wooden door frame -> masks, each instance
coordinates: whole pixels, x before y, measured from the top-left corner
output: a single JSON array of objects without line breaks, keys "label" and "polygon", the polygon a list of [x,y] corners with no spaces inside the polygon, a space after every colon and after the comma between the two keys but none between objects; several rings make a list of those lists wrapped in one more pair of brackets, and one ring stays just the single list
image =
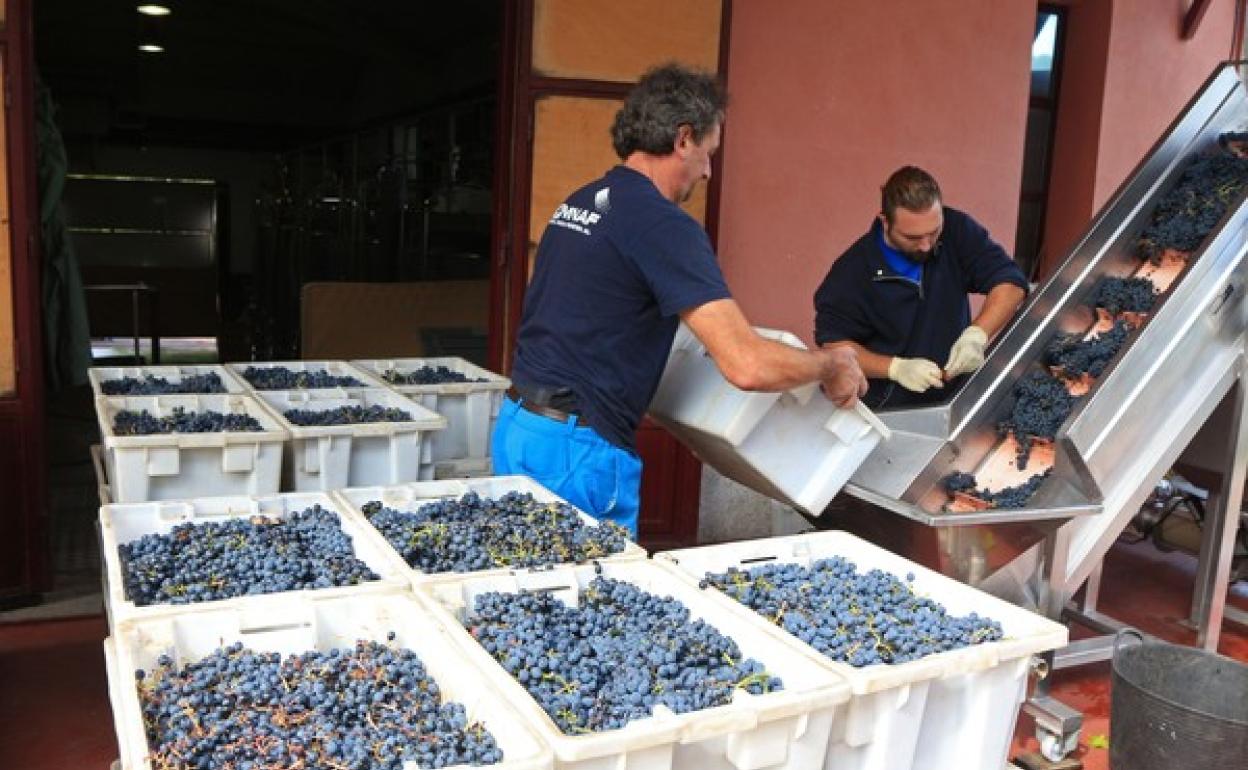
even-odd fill
[{"label": "wooden door frame", "polygon": [[[489,359],[492,370],[508,372],[527,285],[530,195],[527,181],[532,173],[535,105],[538,98],[552,95],[595,98],[623,98],[632,87],[631,83],[533,76],[531,71],[534,0],[519,0],[505,5],[500,44],[498,107],[493,191],[491,297],[489,332]],[[717,248],[723,160],[727,148],[729,128],[725,125],[719,150],[712,161],[712,175],[707,187],[705,226],[713,247]],[[718,62],[719,75],[726,82],[728,76],[731,0],[722,0]]]},{"label": "wooden door frame", "polygon": [[38,197],[35,171],[33,22],[31,0],[6,0],[6,16],[1,43],[5,64],[6,136],[5,159],[8,180],[17,392],[12,397],[0,397],[0,442],[11,443],[13,451],[0,453],[4,462],[16,462],[21,489],[4,491],[5,504],[0,516],[18,516],[20,537],[10,541],[0,541],[0,559],[17,559],[22,565],[23,582],[18,586],[0,586],[0,603],[17,604],[50,587],[45,533],[46,485],[44,382],[42,351],[41,277],[38,226]]}]

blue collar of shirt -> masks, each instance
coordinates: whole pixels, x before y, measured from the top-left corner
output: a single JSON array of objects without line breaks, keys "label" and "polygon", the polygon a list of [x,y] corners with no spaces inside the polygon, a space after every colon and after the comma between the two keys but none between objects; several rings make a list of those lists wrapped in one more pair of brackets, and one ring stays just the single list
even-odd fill
[{"label": "blue collar of shirt", "polygon": [[877,219],[875,227],[876,239],[888,267],[895,275],[921,283],[923,272],[923,264],[910,259],[889,245],[884,236],[882,227]]}]

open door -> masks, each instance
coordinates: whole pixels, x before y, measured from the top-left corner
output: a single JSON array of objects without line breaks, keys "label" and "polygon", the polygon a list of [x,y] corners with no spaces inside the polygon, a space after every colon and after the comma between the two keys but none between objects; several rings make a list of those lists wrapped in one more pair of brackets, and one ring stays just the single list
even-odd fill
[{"label": "open door", "polygon": [[31,8],[29,0],[6,0],[0,7],[0,80],[4,85],[4,115],[0,125],[4,155],[0,168],[0,607],[27,603],[48,586],[42,532],[45,495],[43,393],[36,224],[37,218],[34,159]]},{"label": "open door", "polygon": [[[697,0],[675,4],[661,0],[612,3],[599,0],[524,0],[507,4],[499,86],[499,127],[497,136],[490,341],[491,365],[502,372],[509,368],[527,282],[532,273],[534,254],[549,216],[569,192],[597,177],[618,162],[610,143],[609,126],[632,84],[650,67],[673,60],[705,70],[724,72],[729,1]],[[691,545],[696,539],[701,468],[697,460],[672,437],[647,419],[638,431],[637,444],[643,463],[640,539],[650,549]],[[702,188],[684,207],[715,237],[719,172],[715,168],[710,185]]]}]

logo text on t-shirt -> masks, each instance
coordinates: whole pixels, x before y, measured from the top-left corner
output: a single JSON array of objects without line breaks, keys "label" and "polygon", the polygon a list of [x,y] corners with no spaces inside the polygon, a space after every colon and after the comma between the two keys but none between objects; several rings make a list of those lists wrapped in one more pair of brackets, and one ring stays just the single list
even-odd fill
[{"label": "logo text on t-shirt", "polygon": [[564,203],[560,205],[550,220],[550,224],[576,231],[589,236],[592,232],[590,226],[598,223],[603,215]]}]

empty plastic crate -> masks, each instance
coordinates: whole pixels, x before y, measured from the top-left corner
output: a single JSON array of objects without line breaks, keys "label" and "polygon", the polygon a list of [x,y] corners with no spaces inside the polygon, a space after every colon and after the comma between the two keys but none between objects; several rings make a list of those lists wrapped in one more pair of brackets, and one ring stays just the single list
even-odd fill
[{"label": "empty plastic crate", "polygon": [[[424,505],[442,500],[457,500],[472,491],[484,498],[498,498],[510,492],[530,493],[538,501],[550,503],[562,503],[566,501],[526,475],[497,477],[419,482],[401,485],[344,489],[335,493],[344,506],[368,522],[362,511],[363,505],[377,500],[387,507],[404,512],[414,512]],[[425,573],[409,566],[379,531],[368,525],[369,535],[375,538],[379,546],[389,550],[395,559],[405,566],[413,583],[435,582],[460,579],[468,575],[477,576],[507,574],[512,568],[503,567],[469,573]],[[622,552],[595,560],[603,562],[645,560],[648,552],[630,541]],[[596,526],[598,521],[577,509],[586,526]]]},{"label": "empty plastic crate", "polygon": [[495,691],[487,675],[469,663],[460,645],[451,641],[451,633],[411,596],[373,592],[352,597],[276,596],[254,598],[247,605],[226,607],[192,615],[170,615],[122,624],[104,644],[110,697],[124,770],[151,770],[148,748],[134,672],[140,669],[150,672],[161,655],[169,655],[179,667],[203,658],[220,647],[239,642],[250,649],[287,655],[354,647],[357,639],[386,643],[388,632],[397,634],[394,643],[415,653],[439,687],[444,701],[463,704],[469,724],[480,722],[494,737],[504,756],[502,762],[488,766],[500,770],[543,770],[551,767],[551,752],[517,714],[517,710]]},{"label": "empty plastic crate", "polygon": [[[454,478],[489,473],[492,432],[497,419],[504,393],[511,383],[508,379],[457,357],[355,360],[353,364],[385,382],[392,388],[447,418],[448,427],[432,437],[432,464],[422,472],[421,479]],[[470,378],[483,381],[418,385],[397,383],[386,377],[389,372],[408,375],[425,367],[442,367]]]},{"label": "empty plastic crate", "polygon": [[[493,684],[524,716],[529,724],[555,752],[555,767],[579,770],[626,767],[630,770],[669,770],[673,768],[697,768],[701,770],[814,770],[824,767],[826,750],[849,693],[843,677],[792,652],[787,645],[718,603],[706,600],[701,591],[677,577],[666,567],[647,560],[601,564],[601,571],[589,565],[503,576],[466,576],[456,581],[421,584],[418,594],[451,624],[461,627],[455,638],[490,676]],[[767,672],[782,679],[784,689],[755,696],[739,688],[728,705],[678,714],[659,704],[649,717],[633,720],[620,729],[575,735],[564,734],[521,685],[461,628],[470,617],[475,597],[488,592],[545,591],[571,604],[598,575],[634,584],[645,591],[678,600],[690,611],[690,621],[703,620],[737,643],[743,656],[761,661]]]},{"label": "empty plastic crate", "polygon": [[[650,415],[719,472],[759,492],[816,516],[821,515],[829,502],[882,439],[889,437],[889,430],[861,402],[853,409],[839,409],[821,393],[817,382],[782,393],[748,392],[736,388],[724,378],[700,341],[682,324],[678,331],[661,381],[649,409]],[[763,336],[800,348],[805,347],[799,339],[785,332],[757,329]]]},{"label": "empty plastic crate", "polygon": [[[171,395],[97,398],[95,404],[105,455],[105,462],[112,501],[122,503],[227,495],[264,495],[279,492],[283,444],[289,436],[280,423],[250,395],[231,394],[227,395]],[[175,408],[196,412],[245,413],[256,419],[264,430],[257,432],[174,433],[131,436],[116,436],[113,427],[114,416],[121,411],[147,412],[157,417],[170,415]]]},{"label": "empty plastic crate", "polygon": [[[153,617],[173,611],[181,612],[217,608],[248,601],[250,596],[183,604],[156,604],[139,606],[127,596],[118,546],[151,534],[165,534],[182,523],[200,524],[260,516],[283,519],[317,505],[338,514],[342,529],[351,538],[354,554],[381,578],[352,586],[311,589],[317,596],[330,596],[356,592],[358,588],[403,589],[409,585],[408,569],[392,550],[380,547],[375,540],[372,528],[347,507],[326,493],[293,493],[261,497],[219,497],[190,500],[104,505],[99,514],[101,549],[105,580],[104,600],[111,628],[117,623],[135,618]],[[285,596],[296,595],[303,592],[282,592]]]},{"label": "empty plastic crate", "polygon": [[[235,377],[225,366],[218,364],[210,365],[168,365],[117,367],[91,367],[88,371],[88,378],[95,397],[106,395],[103,389],[104,383],[130,378],[142,381],[147,377],[163,378],[173,385],[179,384],[189,377],[216,374],[220,379],[225,393],[244,393],[247,389],[241,380]],[[207,393],[207,391],[189,391],[193,393]]]},{"label": "empty plastic crate", "polygon": [[[254,391],[256,395],[290,435],[284,459],[283,488],[289,491],[327,491],[351,486],[392,484],[418,480],[422,463],[428,463],[428,433],[445,428],[444,418],[395,392],[385,388],[354,388],[295,391]],[[283,414],[292,409],[323,411],[351,405],[396,408],[409,412],[412,419],[399,422],[376,422],[323,426],[302,426],[291,423]]]},{"label": "empty plastic crate", "polygon": [[838,555],[852,561],[861,573],[876,568],[902,578],[913,572],[915,592],[940,603],[955,616],[975,612],[1001,623],[1004,639],[931,655],[914,661],[893,665],[882,664],[858,668],[832,660],[715,588],[707,588],[704,594],[785,643],[797,654],[847,678],[853,691],[846,716],[834,731],[828,753],[828,770],[932,770],[954,768],[961,770],[1000,770],[1005,764],[1018,712],[1025,695],[1032,655],[1064,646],[1069,636],[1066,627],[921,566],[849,534],[831,531],[663,552],[655,556],[656,562],[669,564],[692,586],[709,572],[722,573],[732,566],[744,571],[763,563],[808,564]]},{"label": "empty plastic crate", "polygon": [[[325,374],[337,377],[353,377],[360,385],[335,385],[330,387],[359,387],[378,388],[387,386],[381,380],[344,361],[321,360],[319,361],[277,361],[228,363],[226,366],[244,386],[253,391],[261,391],[243,375],[247,369],[253,367],[257,369],[284,368],[297,373],[310,373]],[[292,387],[290,388],[270,388],[266,390],[295,390],[312,389]]]}]

